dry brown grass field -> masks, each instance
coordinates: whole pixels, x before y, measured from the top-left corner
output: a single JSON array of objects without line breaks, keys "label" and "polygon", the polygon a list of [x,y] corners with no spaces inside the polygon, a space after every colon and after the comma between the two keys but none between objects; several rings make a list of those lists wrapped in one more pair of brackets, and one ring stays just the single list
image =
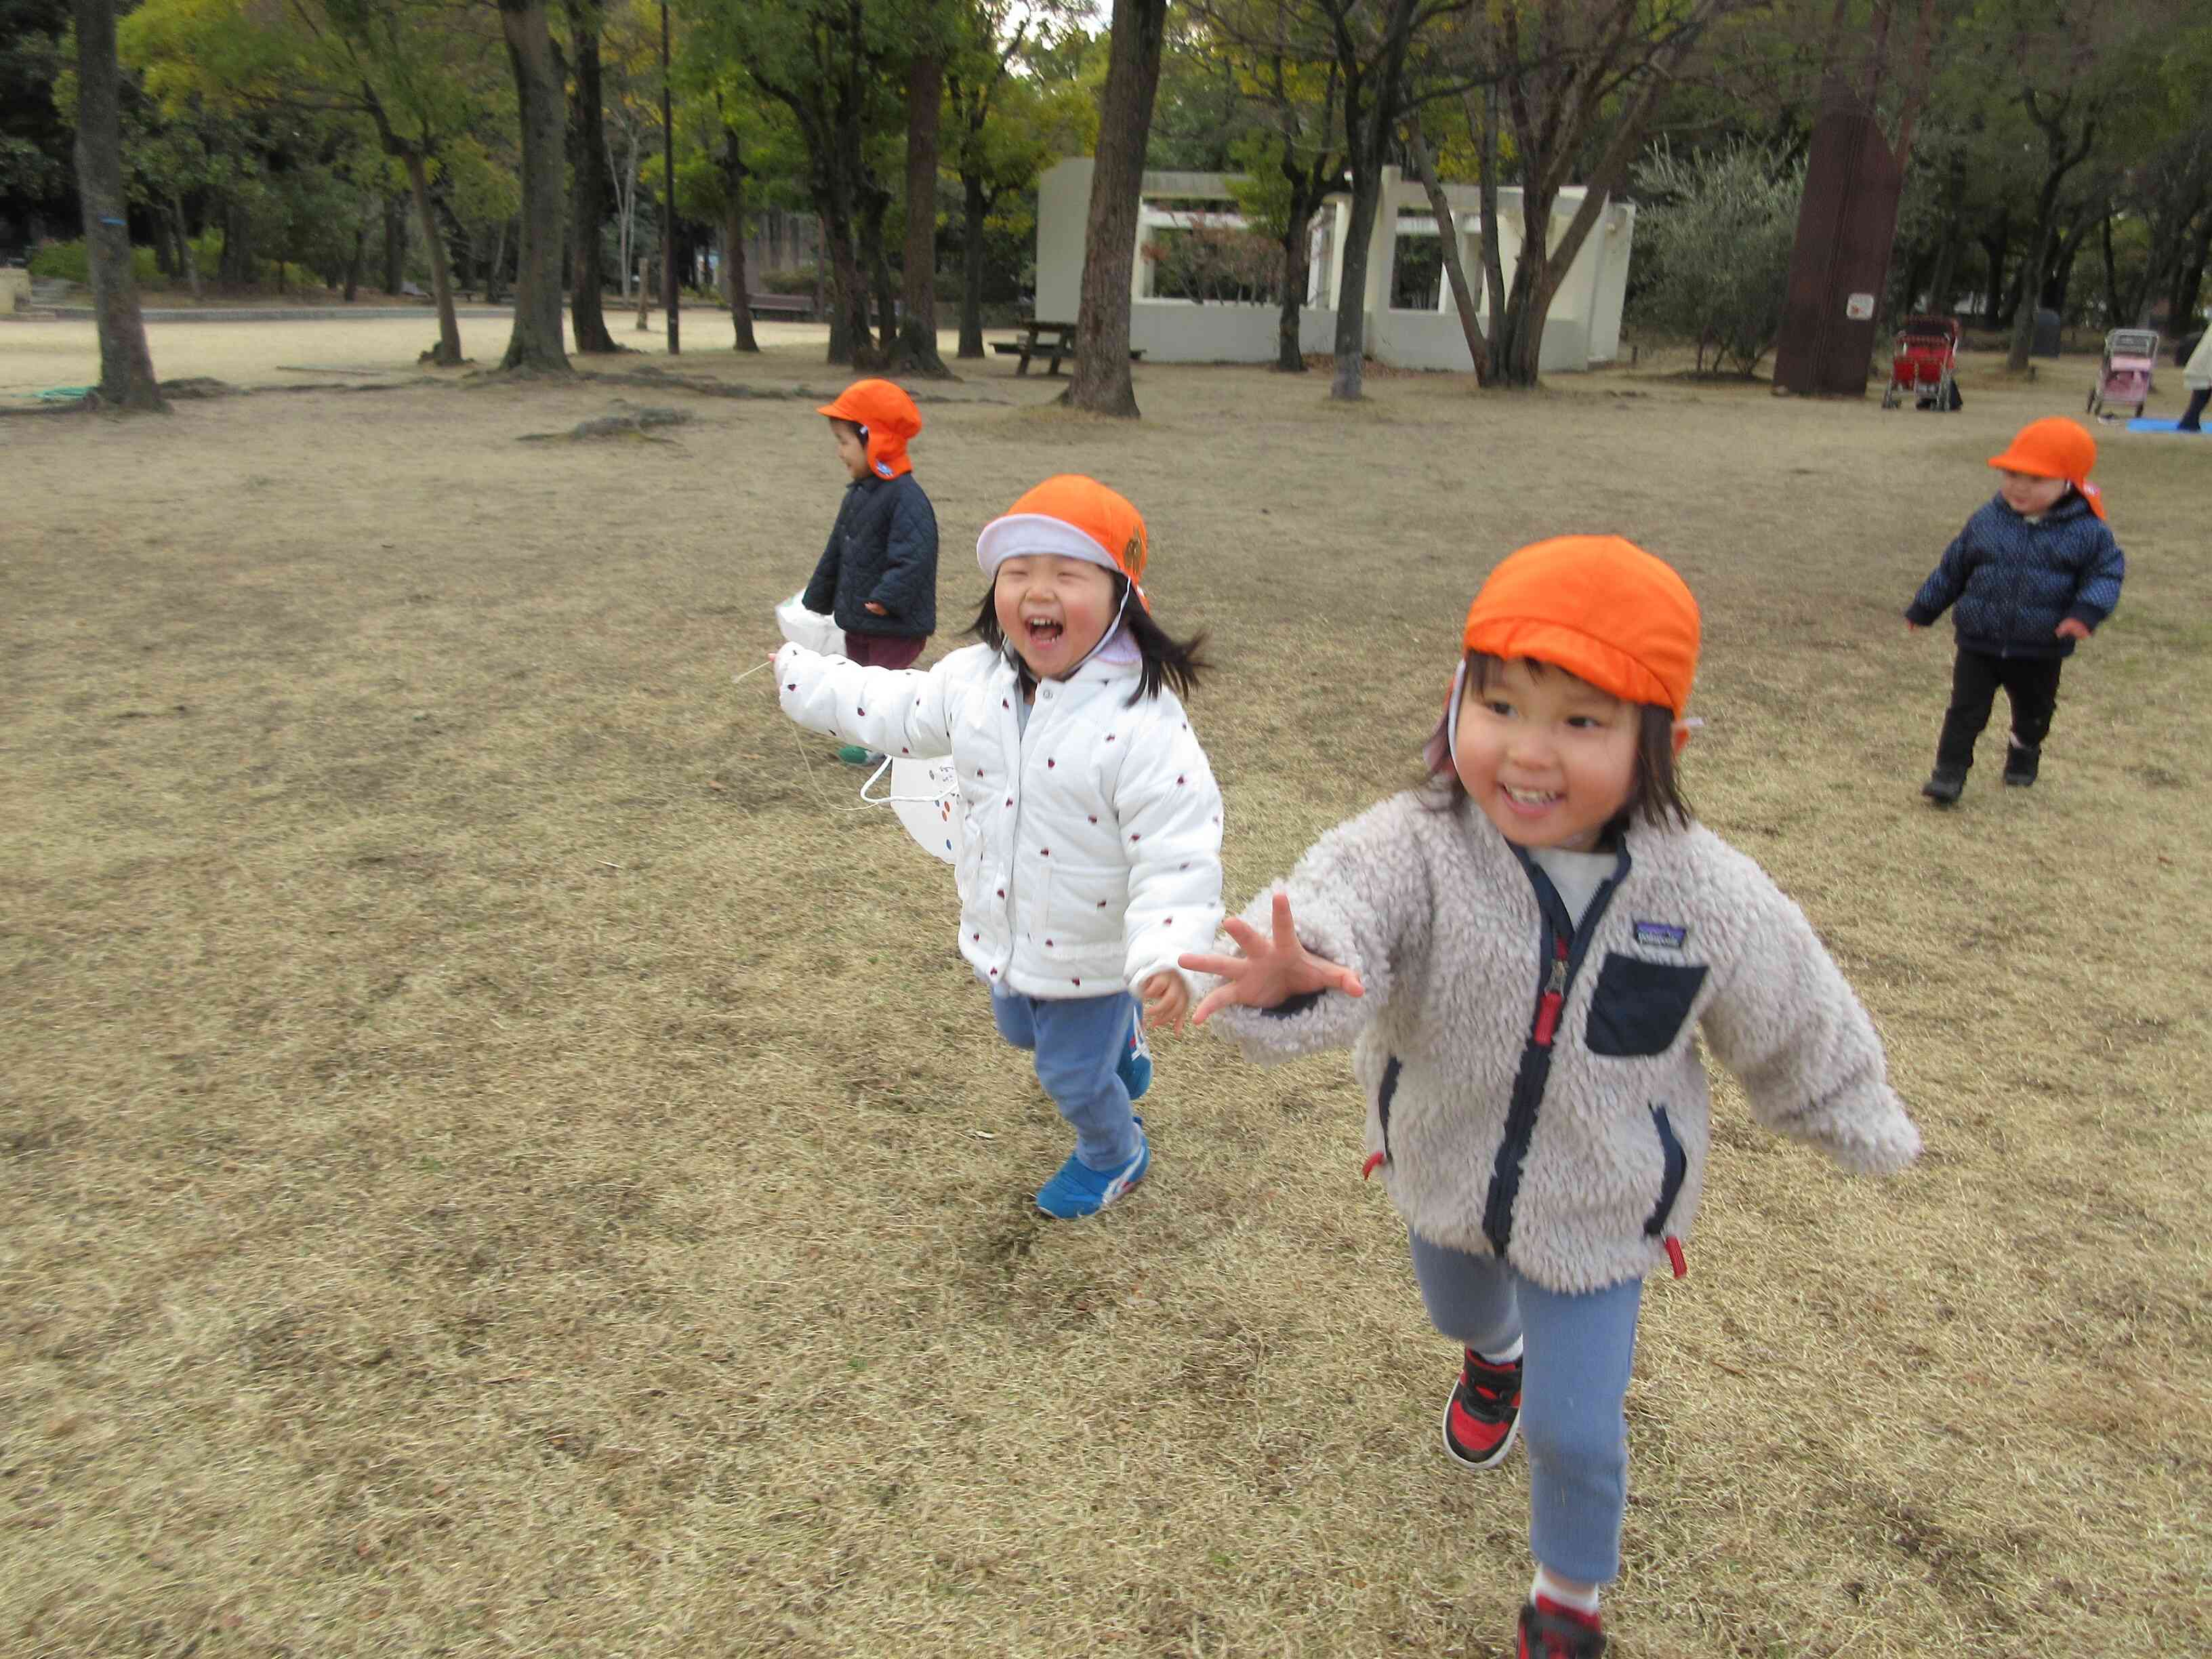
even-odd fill
[{"label": "dry brown grass field", "polygon": [[[841,477],[811,398],[725,398],[609,380],[234,397],[128,424],[77,416],[0,421],[6,702],[0,753],[0,1651],[10,1655],[1498,1656],[1527,1581],[1525,1467],[1474,1476],[1444,1460],[1435,1427],[1456,1356],[1425,1328],[1393,1212],[1358,1176],[1360,1111],[1341,1055],[1261,1073],[1206,1036],[1160,1042],[1152,1178],[1095,1222],[1047,1224],[1026,1199],[1066,1152],[1063,1129],[954,951],[951,873],[854,799],[857,776],[778,716],[757,663],[823,538]],[[2100,471],[2131,566],[2123,610],[2070,666],[2040,786],[2006,791],[1986,763],[1953,814],[1918,799],[1948,680],[1948,634],[1908,638],[1898,611],[1992,477],[1982,463],[2024,419],[2081,409],[2094,358],[2012,385],[1971,358],[1957,416],[1790,401],[1648,370],[1480,397],[1452,378],[1379,377],[1357,409],[1264,370],[1140,368],[1140,424],[1072,416],[1005,365],[933,392],[915,456],[944,528],[939,653],[974,610],[975,529],[1041,476],[1081,469],[1125,489],[1150,517],[1157,615],[1212,632],[1218,670],[1192,705],[1229,800],[1228,885],[1237,904],[1329,825],[1413,778],[1474,586],[1504,551],[1565,529],[1619,529],[1679,563],[1706,609],[1691,797],[1804,904],[1873,1012],[1930,1150],[1905,1178],[1863,1183],[1753,1128],[1732,1089],[1688,1279],[1650,1286],[1633,1390],[1626,1571],[1607,1609],[1623,1658],[2201,1654],[2212,1650],[2212,1255],[2206,1241],[2212,713],[2212,447],[2106,428]],[[263,385],[318,363],[411,377],[419,330],[289,335],[258,368],[246,325],[184,368]],[[839,384],[803,330],[739,363],[702,319],[686,370],[777,395]],[[665,442],[518,443],[626,405],[684,408]],[[85,333],[49,366],[9,360],[57,337],[0,329],[0,380],[86,379]]]}]

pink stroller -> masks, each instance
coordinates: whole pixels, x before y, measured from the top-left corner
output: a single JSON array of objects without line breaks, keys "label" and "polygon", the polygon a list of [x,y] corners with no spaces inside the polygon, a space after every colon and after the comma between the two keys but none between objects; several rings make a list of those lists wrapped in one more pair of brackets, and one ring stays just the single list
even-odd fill
[{"label": "pink stroller", "polygon": [[2154,330],[2114,329],[2106,335],[2099,378],[2087,399],[2087,410],[2102,419],[2113,419],[2112,406],[2132,406],[2135,416],[2141,416],[2150,392],[2160,337]]}]

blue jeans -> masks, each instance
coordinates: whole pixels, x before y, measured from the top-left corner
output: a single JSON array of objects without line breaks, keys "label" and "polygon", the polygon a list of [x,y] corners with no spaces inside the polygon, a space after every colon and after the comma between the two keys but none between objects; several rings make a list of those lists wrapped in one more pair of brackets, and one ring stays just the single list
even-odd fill
[{"label": "blue jeans", "polygon": [[1585,1294],[1559,1293],[1535,1284],[1496,1257],[1459,1251],[1409,1234],[1413,1267],[1431,1320],[1439,1333],[1480,1352],[1497,1353],[1519,1337],[1525,1342],[1520,1432],[1530,1464],[1532,1553],[1540,1565],[1569,1579],[1601,1584],[1617,1577],[1626,1493],[1627,1460],[1624,1401],[1632,1365],[1643,1280],[1636,1278]]},{"label": "blue jeans", "polygon": [[994,1020],[1003,1038],[1017,1048],[1034,1051],[1037,1079],[1077,1133],[1076,1156],[1085,1166],[1099,1173],[1116,1172],[1135,1158],[1140,1143],[1127,1091],[1115,1071],[1138,1009],[1134,999],[1126,993],[1077,1000],[1035,999],[1017,994],[992,994]]}]

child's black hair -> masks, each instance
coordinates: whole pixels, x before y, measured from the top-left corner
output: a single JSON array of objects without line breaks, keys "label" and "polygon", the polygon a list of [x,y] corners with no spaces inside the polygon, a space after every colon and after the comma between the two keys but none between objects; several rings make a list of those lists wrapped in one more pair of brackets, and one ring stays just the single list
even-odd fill
[{"label": "child's black hair", "polygon": [[[1630,798],[1601,830],[1601,844],[1614,845],[1638,817],[1655,829],[1689,828],[1695,815],[1681,787],[1676,761],[1674,712],[1661,704],[1636,704],[1638,720],[1636,762]],[[1443,771],[1431,775],[1435,810],[1459,811],[1469,798],[1448,753]],[[1468,652],[1462,696],[1479,692],[1491,684],[1503,669],[1504,659],[1484,653]],[[1553,665],[1534,658],[1526,660],[1532,673],[1550,672]]]},{"label": "child's black hair", "polygon": [[[1114,600],[1123,629],[1139,648],[1142,665],[1138,686],[1127,700],[1127,707],[1158,694],[1164,684],[1180,696],[1188,697],[1212,665],[1201,654],[1209,637],[1204,629],[1182,641],[1174,638],[1159,627],[1140,600],[1123,605],[1129,586],[1127,577],[1117,571],[1109,573],[1114,585]],[[999,624],[995,611],[995,580],[983,595],[975,620],[967,632],[1012,659],[1025,694],[1036,683],[1025,661],[1011,647]]]}]

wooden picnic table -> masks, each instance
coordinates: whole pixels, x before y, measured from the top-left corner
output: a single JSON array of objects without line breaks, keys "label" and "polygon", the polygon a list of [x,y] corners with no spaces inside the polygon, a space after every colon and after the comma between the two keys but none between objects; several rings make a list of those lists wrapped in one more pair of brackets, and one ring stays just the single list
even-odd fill
[{"label": "wooden picnic table", "polygon": [[[1002,355],[1019,355],[1016,374],[1026,374],[1032,357],[1040,355],[1048,356],[1048,376],[1057,376],[1062,359],[1074,355],[1076,324],[1033,320],[1014,325],[1022,337],[1018,340],[994,342],[994,351]],[[1142,349],[1131,349],[1129,355],[1132,362],[1142,360]],[[1052,337],[1047,344],[1045,336]]]},{"label": "wooden picnic table", "polygon": [[[1076,324],[1033,320],[1016,325],[1021,337],[1015,341],[994,343],[994,350],[1002,355],[1019,355],[1016,374],[1026,375],[1032,356],[1042,354],[1048,356],[1048,376],[1057,376],[1062,358],[1073,356]],[[1052,337],[1048,344],[1045,343],[1045,336]]]}]

